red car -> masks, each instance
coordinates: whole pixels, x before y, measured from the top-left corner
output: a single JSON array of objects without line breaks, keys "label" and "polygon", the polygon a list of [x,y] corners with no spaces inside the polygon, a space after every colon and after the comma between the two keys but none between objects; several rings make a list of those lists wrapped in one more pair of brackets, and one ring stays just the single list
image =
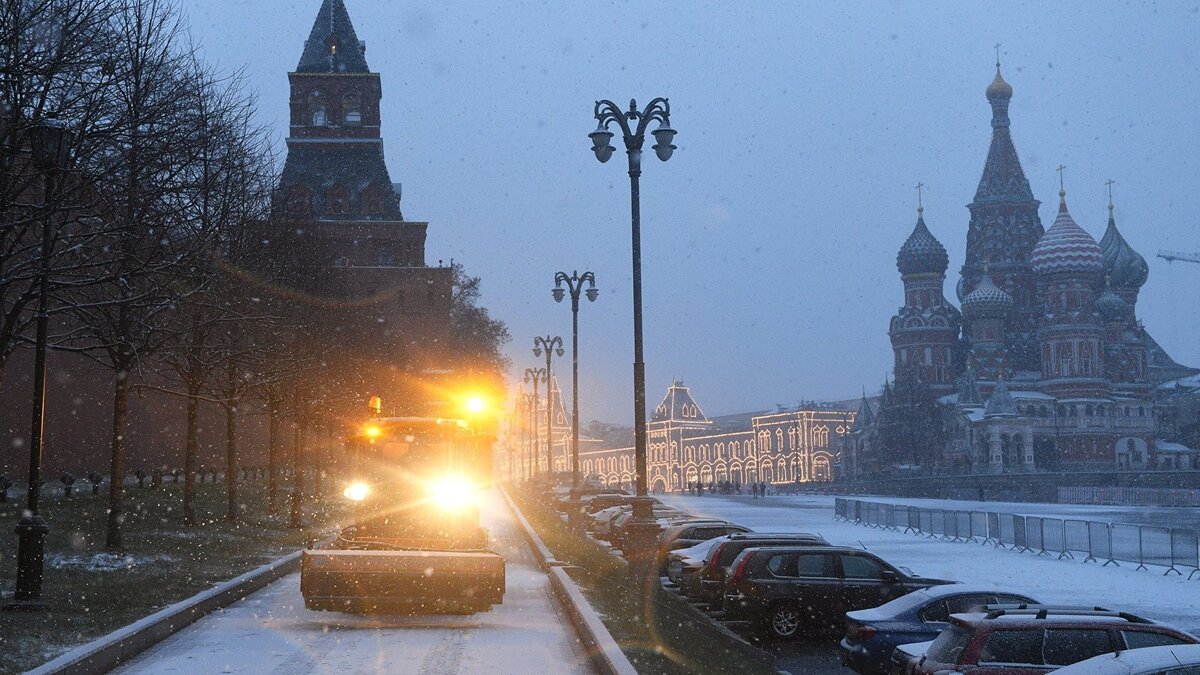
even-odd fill
[{"label": "red car", "polygon": [[1044,673],[1105,653],[1150,646],[1194,644],[1200,640],[1185,632],[1127,613],[1098,608],[1058,607],[1043,605],[987,606],[984,613],[952,614],[949,624],[922,654],[912,654],[912,649],[897,648],[893,656],[895,672],[928,675],[953,672],[974,675],[1030,675]]}]

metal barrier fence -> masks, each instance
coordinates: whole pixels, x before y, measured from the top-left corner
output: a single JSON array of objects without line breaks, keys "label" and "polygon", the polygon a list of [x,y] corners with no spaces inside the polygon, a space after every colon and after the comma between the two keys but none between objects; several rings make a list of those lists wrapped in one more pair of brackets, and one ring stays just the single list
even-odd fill
[{"label": "metal barrier fence", "polygon": [[1135,563],[1138,570],[1148,570],[1150,565],[1166,568],[1164,575],[1188,573],[1188,580],[1200,575],[1200,535],[1195,531],[1186,529],[1019,515],[1006,513],[936,509],[837,497],[834,503],[834,518],[858,524],[954,542],[972,542],[1062,559],[1075,559],[1076,554],[1084,554],[1083,562],[1094,562],[1103,566]]}]

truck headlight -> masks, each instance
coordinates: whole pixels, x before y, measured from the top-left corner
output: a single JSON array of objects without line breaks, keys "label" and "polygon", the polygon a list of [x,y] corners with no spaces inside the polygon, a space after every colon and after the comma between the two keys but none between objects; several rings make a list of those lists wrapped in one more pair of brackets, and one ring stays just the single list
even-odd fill
[{"label": "truck headlight", "polygon": [[447,511],[459,511],[473,504],[475,499],[475,491],[471,483],[462,476],[454,475],[448,475],[434,482],[430,487],[431,497],[434,503],[440,508]]},{"label": "truck headlight", "polygon": [[343,491],[344,497],[352,501],[360,502],[366,499],[370,491],[368,484],[361,482],[354,482],[347,486]]}]

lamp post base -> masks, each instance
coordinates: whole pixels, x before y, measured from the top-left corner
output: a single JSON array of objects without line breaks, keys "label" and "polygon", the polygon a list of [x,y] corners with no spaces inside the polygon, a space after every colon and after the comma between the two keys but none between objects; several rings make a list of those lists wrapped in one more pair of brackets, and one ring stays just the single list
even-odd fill
[{"label": "lamp post base", "polygon": [[650,497],[640,496],[631,500],[633,513],[631,521],[627,526],[627,549],[624,553],[629,565],[629,572],[639,579],[648,577],[656,568],[661,529],[653,514],[653,501]]},{"label": "lamp post base", "polygon": [[582,505],[580,500],[580,496],[577,489],[572,488],[569,494],[567,509],[568,523],[569,527],[574,531],[579,532],[583,530],[583,522]]},{"label": "lamp post base", "polygon": [[49,530],[45,520],[39,513],[23,516],[14,530],[18,535],[18,566],[16,584],[13,600],[1,607],[5,611],[38,611],[48,609],[48,604],[41,599],[44,556],[44,539]]}]

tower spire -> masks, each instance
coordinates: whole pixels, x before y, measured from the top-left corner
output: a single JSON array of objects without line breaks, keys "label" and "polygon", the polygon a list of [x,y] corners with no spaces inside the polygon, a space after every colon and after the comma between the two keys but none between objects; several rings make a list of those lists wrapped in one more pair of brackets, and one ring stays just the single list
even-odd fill
[{"label": "tower spire", "polygon": [[924,186],[923,182],[919,182],[916,186],[916,189],[918,193],[918,209],[917,207],[918,216],[921,217],[923,213],[923,190]]},{"label": "tower spire", "polygon": [[1106,185],[1108,189],[1108,203],[1109,219],[1112,220],[1114,208],[1112,192],[1112,186],[1114,185],[1115,181],[1110,178],[1106,181]]},{"label": "tower spire", "polygon": [[365,60],[365,44],[358,39],[343,0],[323,0],[302,53],[296,72],[312,73],[323,72],[348,73],[368,73],[369,69]]},{"label": "tower spire", "polygon": [[1064,172],[1066,168],[1065,164],[1060,164],[1056,169],[1060,175],[1060,189],[1059,193],[1060,201],[1060,211],[1064,211],[1066,210]]}]

